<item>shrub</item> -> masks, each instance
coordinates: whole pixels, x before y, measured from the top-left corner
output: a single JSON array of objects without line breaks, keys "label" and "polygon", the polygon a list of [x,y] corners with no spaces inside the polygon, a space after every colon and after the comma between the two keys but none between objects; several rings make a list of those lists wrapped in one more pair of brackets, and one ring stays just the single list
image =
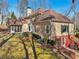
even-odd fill
[{"label": "shrub", "polygon": [[28,37],[29,36],[28,33],[24,32],[22,33],[23,37]]},{"label": "shrub", "polygon": [[79,38],[79,31],[78,33],[77,31],[75,36]]},{"label": "shrub", "polygon": [[49,40],[48,39],[47,44],[49,44],[53,46],[57,43],[56,42],[55,40]]},{"label": "shrub", "polygon": [[41,39],[41,36],[38,35],[33,33],[33,35],[32,33],[33,37],[38,38],[36,39]]}]

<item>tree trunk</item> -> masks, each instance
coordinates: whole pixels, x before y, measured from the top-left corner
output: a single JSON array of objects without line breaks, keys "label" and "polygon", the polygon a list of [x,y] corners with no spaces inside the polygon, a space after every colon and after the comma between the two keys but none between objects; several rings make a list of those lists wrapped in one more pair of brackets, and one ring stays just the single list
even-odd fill
[{"label": "tree trunk", "polygon": [[31,39],[31,44],[34,56],[34,59],[38,59],[37,56],[35,46],[34,41],[32,37],[32,34],[30,32],[29,37],[30,41]]},{"label": "tree trunk", "polygon": [[29,56],[28,51],[25,44],[23,40],[21,40],[25,51],[25,55],[26,55],[25,59],[29,59]]}]

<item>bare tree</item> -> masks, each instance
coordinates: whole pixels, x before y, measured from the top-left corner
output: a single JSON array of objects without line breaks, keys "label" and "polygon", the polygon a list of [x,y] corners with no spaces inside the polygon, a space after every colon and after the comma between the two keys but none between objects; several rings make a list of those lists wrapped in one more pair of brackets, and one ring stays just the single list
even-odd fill
[{"label": "bare tree", "polygon": [[26,15],[26,9],[28,4],[28,0],[20,0],[18,7],[19,8],[20,16],[22,16],[22,17]]},{"label": "bare tree", "polygon": [[2,12],[5,16],[8,12],[8,8],[9,4],[8,5],[8,0],[2,0]]},{"label": "bare tree", "polygon": [[29,33],[29,39],[30,39],[33,52],[34,56],[34,59],[38,59],[35,46],[34,40],[32,34],[33,33]]},{"label": "bare tree", "polygon": [[3,21],[4,17],[8,14],[8,8],[9,4],[8,6],[8,0],[0,0],[0,12],[2,15],[1,19],[2,17],[1,24],[3,24],[3,23],[4,19]]},{"label": "bare tree", "polygon": [[1,11],[2,1],[0,0],[0,13],[1,15]]},{"label": "bare tree", "polygon": [[1,20],[2,18],[2,0],[0,0],[0,21],[3,21]]},{"label": "bare tree", "polygon": [[25,59],[29,59],[29,56],[28,51],[26,47],[26,45],[24,41],[25,40],[20,39],[22,42],[23,47],[24,47],[26,57],[25,55]]}]

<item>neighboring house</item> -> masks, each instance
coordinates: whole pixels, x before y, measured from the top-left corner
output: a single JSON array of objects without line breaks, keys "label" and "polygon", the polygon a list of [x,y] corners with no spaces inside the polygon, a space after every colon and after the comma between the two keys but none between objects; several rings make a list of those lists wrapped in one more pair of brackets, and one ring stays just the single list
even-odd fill
[{"label": "neighboring house", "polygon": [[28,6],[27,11],[28,15],[27,13],[27,19],[24,18],[26,17],[19,19],[9,19],[7,22],[8,28],[9,26],[9,31],[12,32],[26,32],[30,31],[30,24],[29,26],[30,22],[29,18],[30,19],[29,17],[28,19],[28,17],[32,11]]},{"label": "neighboring house", "polygon": [[22,20],[10,19],[8,22],[9,31],[12,32],[10,31],[19,32],[25,32],[29,31],[28,23],[29,25],[28,20]]},{"label": "neighboring house", "polygon": [[5,24],[1,24],[0,27],[0,32],[7,32],[8,30],[8,26]]}]

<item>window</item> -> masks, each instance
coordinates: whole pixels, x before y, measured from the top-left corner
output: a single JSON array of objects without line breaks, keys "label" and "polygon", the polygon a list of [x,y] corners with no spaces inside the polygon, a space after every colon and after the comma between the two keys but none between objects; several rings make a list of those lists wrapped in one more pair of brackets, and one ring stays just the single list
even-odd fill
[{"label": "window", "polygon": [[33,24],[29,24],[29,31],[34,32],[35,32],[35,28]]},{"label": "window", "polygon": [[29,32],[31,29],[29,24],[29,26]]},{"label": "window", "polygon": [[51,29],[50,25],[46,25],[45,30],[46,30],[46,34],[50,34],[51,30]]},{"label": "window", "polygon": [[68,32],[69,32],[69,26],[67,25],[61,25],[61,33]]}]

